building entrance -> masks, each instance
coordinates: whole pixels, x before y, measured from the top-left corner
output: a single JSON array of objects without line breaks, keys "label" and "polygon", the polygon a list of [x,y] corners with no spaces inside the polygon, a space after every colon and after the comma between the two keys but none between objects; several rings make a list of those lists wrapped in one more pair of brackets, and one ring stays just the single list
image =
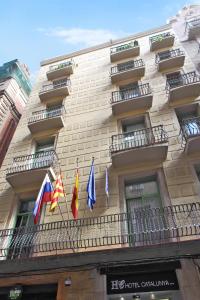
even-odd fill
[{"label": "building entrance", "polygon": [[[44,285],[32,285],[28,286],[24,285],[17,286],[17,292],[21,290],[21,294],[19,298],[21,300],[56,300],[57,292],[57,284],[46,284]],[[15,286],[11,287],[0,288],[0,300],[10,300],[15,299],[15,294],[14,296],[15,290]]]}]

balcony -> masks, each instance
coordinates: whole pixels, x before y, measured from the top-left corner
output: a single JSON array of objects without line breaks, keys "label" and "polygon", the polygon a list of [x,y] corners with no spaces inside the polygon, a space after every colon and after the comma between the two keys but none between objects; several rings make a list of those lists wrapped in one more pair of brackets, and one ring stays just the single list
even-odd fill
[{"label": "balcony", "polygon": [[139,85],[135,88],[124,89],[124,90],[112,92],[112,96],[111,100],[112,110],[114,115],[118,115],[124,113],[134,110],[140,109],[147,110],[152,106],[152,100],[153,98],[149,84],[147,83],[148,84],[143,84]]},{"label": "balcony", "polygon": [[49,99],[57,97],[62,98],[63,98],[69,95],[70,80],[68,79],[64,79],[60,80],[54,81],[51,83],[43,85],[42,89],[39,94],[39,97],[42,102],[44,101],[48,101]]},{"label": "balcony", "polygon": [[52,80],[56,79],[60,77],[66,77],[72,74],[73,74],[73,68],[74,64],[72,60],[71,61],[67,61],[59,64],[54,65],[49,67],[49,71],[47,73],[47,77],[49,81]]},{"label": "balcony", "polygon": [[110,147],[111,156],[112,160],[112,164],[114,168],[118,168],[126,167],[130,165],[136,165],[150,163],[160,163],[164,161],[167,157],[168,145],[167,146],[168,139],[167,134],[164,130],[162,125],[148,128],[112,136],[112,143]]},{"label": "balcony", "polygon": [[138,56],[140,52],[140,48],[137,40],[133,42],[128,43],[115,47],[111,48],[110,51],[110,58],[111,62],[115,62],[119,60],[130,58],[136,56]]},{"label": "balcony", "polygon": [[158,71],[162,71],[160,72],[170,69],[176,68],[181,68],[184,64],[185,59],[185,55],[184,52],[179,49],[174,49],[176,50],[170,50],[158,53],[156,56],[155,61],[158,67]]},{"label": "balcony", "polygon": [[166,91],[168,95],[168,102],[173,103],[178,100],[181,100],[189,98],[190,99],[194,99],[200,95],[200,78],[195,72],[192,72],[172,77],[166,81]]},{"label": "balcony", "polygon": [[150,40],[150,51],[155,51],[163,48],[172,47],[174,44],[174,39],[175,39],[174,35],[169,32],[165,33],[153,36],[154,37],[150,37],[149,42]]},{"label": "balcony", "polygon": [[134,80],[139,79],[145,74],[145,67],[144,63],[142,59],[138,59],[140,60],[133,60],[123,63],[117,65],[111,68],[111,79],[112,83],[116,83],[120,81],[130,79]]},{"label": "balcony", "polygon": [[200,152],[200,117],[195,117],[193,118],[189,118],[182,121],[181,127],[181,131],[182,145],[184,148],[186,154],[188,155],[198,153]]},{"label": "balcony", "polygon": [[186,22],[185,32],[187,36],[188,39],[190,40],[194,39],[198,36],[200,35],[200,18],[195,18],[197,19],[194,19],[190,21]]},{"label": "balcony", "polygon": [[64,127],[64,121],[62,115],[64,110],[64,106],[59,106],[61,107],[55,107],[52,109],[41,110],[36,112],[32,113],[32,117],[28,120],[28,127],[31,133],[34,134],[38,133],[42,131],[50,130],[55,129],[59,129],[63,127]]},{"label": "balcony", "polygon": [[168,243],[174,244],[188,239],[193,240],[199,238],[200,232],[200,202],[165,207],[149,208],[138,208],[128,213],[121,213],[75,220],[69,220],[24,227],[0,230],[0,260],[13,260],[43,256],[64,254],[68,254],[76,251],[81,252],[110,249],[115,248],[128,248],[132,247],[140,249],[141,252],[144,247],[152,247],[152,245],[158,245]]},{"label": "balcony", "polygon": [[46,173],[49,172],[50,177],[55,181],[54,167],[56,167],[57,161],[57,156],[55,150],[51,150],[47,151],[39,152],[34,154],[16,157],[13,160],[13,166],[6,170],[6,179],[16,192],[19,192],[27,188],[36,188],[40,187],[44,178]]}]

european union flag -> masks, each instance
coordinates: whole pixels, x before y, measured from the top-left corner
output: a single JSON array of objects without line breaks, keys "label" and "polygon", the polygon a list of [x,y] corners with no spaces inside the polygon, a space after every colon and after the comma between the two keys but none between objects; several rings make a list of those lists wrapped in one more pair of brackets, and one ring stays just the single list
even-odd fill
[{"label": "european union flag", "polygon": [[87,202],[88,207],[92,210],[93,208],[94,203],[95,205],[96,199],[95,183],[94,168],[94,159],[93,159],[91,167],[90,172],[89,178],[87,186],[87,191],[88,195]]}]

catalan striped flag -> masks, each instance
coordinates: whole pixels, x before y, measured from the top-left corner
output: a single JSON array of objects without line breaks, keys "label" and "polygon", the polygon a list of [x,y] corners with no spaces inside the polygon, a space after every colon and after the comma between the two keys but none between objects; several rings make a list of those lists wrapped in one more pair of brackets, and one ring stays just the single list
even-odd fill
[{"label": "catalan striped flag", "polygon": [[60,197],[64,197],[64,189],[63,185],[62,178],[61,174],[59,174],[56,181],[56,184],[52,200],[51,201],[50,212],[53,212],[58,205],[58,198]]},{"label": "catalan striped flag", "polygon": [[44,203],[50,202],[52,201],[53,193],[53,187],[48,174],[46,174],[36,200],[33,212],[34,218],[34,222],[36,225],[38,221],[41,213],[42,207]]},{"label": "catalan striped flag", "polygon": [[78,168],[76,171],[75,185],[73,189],[73,192],[71,206],[72,212],[74,219],[77,219],[78,217],[78,211],[79,205],[78,198],[79,182],[79,177]]}]

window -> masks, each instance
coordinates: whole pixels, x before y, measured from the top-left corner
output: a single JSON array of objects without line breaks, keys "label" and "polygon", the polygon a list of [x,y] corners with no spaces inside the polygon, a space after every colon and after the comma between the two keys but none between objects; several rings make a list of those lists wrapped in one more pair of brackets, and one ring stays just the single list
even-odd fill
[{"label": "window", "polygon": [[146,126],[149,120],[148,119],[146,116],[141,116],[133,119],[127,119],[122,121],[122,130],[124,134],[124,141],[126,148],[133,147],[137,147],[146,145],[149,143],[149,139],[151,139],[151,133],[148,129],[147,131],[147,126]]},{"label": "window", "polygon": [[21,201],[18,214],[17,215],[16,223],[15,227],[17,228],[27,226],[32,226],[34,224],[33,219],[33,211],[35,200],[34,200],[30,199],[32,200]]},{"label": "window", "polygon": [[131,99],[136,97],[140,95],[140,92],[138,82],[134,82],[136,83],[132,83],[128,85],[122,86],[120,86],[120,98],[124,100]]},{"label": "window", "polygon": [[8,253],[8,257],[13,259],[14,258],[19,257],[26,256],[30,253],[31,249],[31,244],[35,233],[34,230],[29,230],[27,235],[27,227],[30,227],[29,226],[33,228],[34,224],[33,209],[34,209],[35,200],[31,199],[30,200],[22,201],[20,202],[19,211],[17,215],[15,229],[12,236],[9,244],[10,244]]},{"label": "window", "polygon": [[173,88],[183,85],[183,80],[182,76],[180,72],[174,72],[176,73],[171,73],[166,75],[168,84],[169,84],[170,88]]},{"label": "window", "polygon": [[41,152],[47,151],[54,150],[55,137],[51,137],[53,138],[50,138],[46,140],[38,142],[37,141],[36,147],[35,153],[36,151],[36,153]]},{"label": "window", "polygon": [[188,136],[195,135],[200,133],[200,119],[198,118],[199,116],[199,108],[198,104],[193,104],[195,105],[190,105],[175,109],[176,113],[179,123],[184,135]]},{"label": "window", "polygon": [[145,243],[150,243],[155,242],[168,237],[168,233],[164,229],[168,228],[168,224],[167,215],[164,214],[161,208],[162,204],[160,193],[158,180],[156,175],[145,178],[142,178],[137,180],[129,181],[125,183],[125,192],[126,204],[128,215],[128,227],[130,238],[130,242],[134,244],[141,245]]}]

